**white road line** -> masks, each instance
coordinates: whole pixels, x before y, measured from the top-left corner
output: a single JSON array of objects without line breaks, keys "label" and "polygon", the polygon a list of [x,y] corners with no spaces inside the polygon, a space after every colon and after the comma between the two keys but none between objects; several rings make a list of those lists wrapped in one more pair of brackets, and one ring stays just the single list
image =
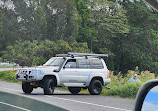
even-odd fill
[{"label": "white road line", "polygon": [[61,99],[62,100],[74,102],[84,104],[92,105],[102,107],[113,109],[119,110],[122,111],[133,111],[131,110],[123,109],[114,107],[101,105],[97,104],[91,103],[80,101],[73,100],[69,99],[62,98],[50,96],[45,95],[48,97],[49,97],[57,99]]},{"label": "white road line", "polygon": [[19,109],[26,111],[32,111],[24,108],[23,108],[13,105],[3,102],[0,102],[0,104],[2,104],[13,107]]}]

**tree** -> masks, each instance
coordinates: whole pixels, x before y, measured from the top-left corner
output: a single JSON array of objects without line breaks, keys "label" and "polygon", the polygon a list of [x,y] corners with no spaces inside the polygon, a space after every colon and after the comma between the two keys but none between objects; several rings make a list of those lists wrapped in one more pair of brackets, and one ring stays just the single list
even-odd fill
[{"label": "tree", "polygon": [[113,2],[105,0],[90,0],[89,3],[89,7],[91,10],[90,19],[91,17],[91,23],[93,26],[93,28],[97,30],[97,34],[95,35],[95,39],[93,39],[93,51],[96,53],[105,53],[109,54],[108,67],[111,70],[122,70],[119,68],[121,61],[120,62],[121,54],[121,44],[123,40],[123,38],[125,38],[129,32],[129,27],[127,17],[125,14],[126,14],[126,11],[120,6]]},{"label": "tree", "polygon": [[16,44],[8,46],[7,45],[6,51],[3,52],[2,60],[7,59],[9,61],[11,61],[19,64],[23,66],[27,66],[40,65],[44,64],[46,61],[57,54],[67,54],[69,52],[85,52],[89,52],[89,50],[86,43],[80,43],[80,44],[75,42],[71,44],[71,47],[68,43],[68,42],[61,40],[55,42],[53,41],[45,40],[40,42],[36,41],[31,42],[29,41],[24,41],[22,42],[16,41]]},{"label": "tree", "polygon": [[70,43],[74,41],[78,33],[78,15],[76,8],[74,4],[74,0],[52,0],[47,3],[47,12],[48,10],[47,17],[48,26],[47,24],[48,32],[47,31],[48,36],[48,39],[51,40],[55,41],[58,40],[62,40],[66,41]]},{"label": "tree", "polygon": [[121,50],[122,56],[122,60],[121,58],[122,63],[123,64],[119,65],[121,70],[119,71],[125,72],[129,69],[135,69],[136,66],[138,66],[140,70],[149,70],[155,72],[157,72],[157,62],[158,60],[157,55],[158,51],[157,46],[157,33],[158,29],[156,28],[158,24],[158,17],[157,13],[152,10],[141,1],[135,1],[131,2],[128,0],[126,1],[120,2],[120,4],[125,8],[123,9],[127,10],[126,16],[127,16],[129,21],[128,23],[130,27],[130,31],[128,35],[123,39],[122,46],[122,52]]},{"label": "tree", "polygon": [[[9,44],[13,44],[14,42],[14,40],[18,39],[19,32],[18,28],[19,29],[17,22],[17,17],[14,12],[13,10],[9,10],[6,8],[1,8],[0,6],[0,16],[1,14],[0,19],[0,51],[6,50],[5,49],[7,45],[8,46]],[[3,54],[0,52],[0,56]]]},{"label": "tree", "polygon": [[15,7],[15,12],[18,17],[18,24],[20,28],[20,36],[19,40],[31,40],[31,41],[35,40],[39,41],[43,40],[47,38],[47,26],[46,15],[46,11],[45,7],[40,4],[38,0],[26,0],[24,1],[14,1]]}]

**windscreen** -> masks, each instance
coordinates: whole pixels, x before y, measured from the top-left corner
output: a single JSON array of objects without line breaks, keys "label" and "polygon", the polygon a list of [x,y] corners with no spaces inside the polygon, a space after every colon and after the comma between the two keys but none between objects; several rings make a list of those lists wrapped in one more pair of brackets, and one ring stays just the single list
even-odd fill
[{"label": "windscreen", "polygon": [[64,59],[62,58],[51,58],[51,59],[47,61],[44,65],[45,66],[58,66],[58,67],[63,63]]}]

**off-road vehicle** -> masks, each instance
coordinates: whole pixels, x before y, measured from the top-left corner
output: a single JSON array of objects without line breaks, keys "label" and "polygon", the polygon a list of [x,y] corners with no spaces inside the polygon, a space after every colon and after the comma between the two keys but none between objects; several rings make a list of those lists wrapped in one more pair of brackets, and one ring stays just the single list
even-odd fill
[{"label": "off-road vehicle", "polygon": [[32,89],[35,88],[39,87],[43,88],[44,94],[49,94],[47,95],[53,94],[55,87],[60,87],[64,86],[68,87],[68,90],[73,94],[78,94],[81,90],[81,88],[86,89],[88,88],[90,94],[94,95],[98,95],[100,94],[102,90],[102,86],[104,86],[110,82],[109,73],[109,72],[106,65],[104,61],[101,57],[106,57],[109,55],[103,54],[98,54],[80,53],[76,53],[70,52],[67,54],[61,54],[51,58],[51,59],[46,62],[43,66],[39,66],[34,68],[23,68],[18,70],[16,74],[16,78],[21,81],[22,81],[22,89],[24,93],[30,93],[34,90]]}]

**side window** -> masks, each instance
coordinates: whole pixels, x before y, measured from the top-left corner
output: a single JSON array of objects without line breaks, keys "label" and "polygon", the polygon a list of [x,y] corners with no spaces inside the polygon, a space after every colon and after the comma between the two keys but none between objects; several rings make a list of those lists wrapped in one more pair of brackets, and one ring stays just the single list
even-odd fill
[{"label": "side window", "polygon": [[92,64],[92,68],[97,69],[103,69],[104,67],[100,59],[93,59],[91,60],[90,61],[91,66]]},{"label": "side window", "polygon": [[67,61],[65,65],[65,68],[76,68],[76,59],[70,59],[68,60]]},{"label": "side window", "polygon": [[91,69],[92,65],[91,67],[90,60],[87,59],[87,65],[88,69]]},{"label": "side window", "polygon": [[85,59],[79,59],[78,62],[78,67],[80,68],[87,69],[88,68],[88,64],[86,63],[89,62]]}]

